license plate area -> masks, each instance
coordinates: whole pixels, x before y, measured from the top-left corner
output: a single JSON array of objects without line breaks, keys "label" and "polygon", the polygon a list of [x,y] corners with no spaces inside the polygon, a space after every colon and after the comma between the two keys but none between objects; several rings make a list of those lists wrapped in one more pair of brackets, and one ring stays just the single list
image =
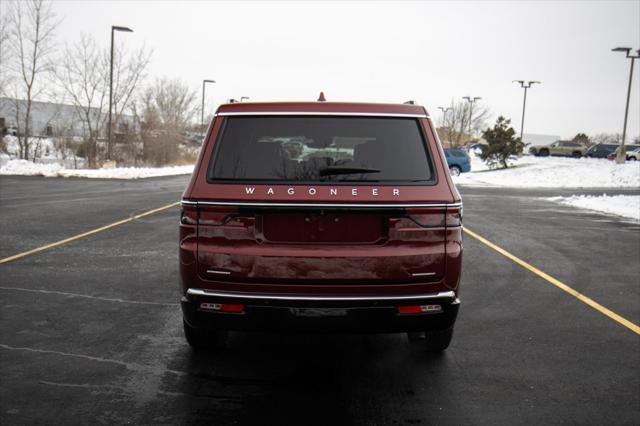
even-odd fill
[{"label": "license plate area", "polygon": [[347,315],[347,309],[341,308],[290,308],[293,315],[301,317],[342,317]]},{"label": "license plate area", "polygon": [[382,211],[369,212],[363,211],[309,210],[300,210],[298,211],[283,211],[267,212],[257,215],[257,236],[264,241],[273,243],[296,244],[373,244],[380,243],[387,239],[388,234],[387,215]]}]

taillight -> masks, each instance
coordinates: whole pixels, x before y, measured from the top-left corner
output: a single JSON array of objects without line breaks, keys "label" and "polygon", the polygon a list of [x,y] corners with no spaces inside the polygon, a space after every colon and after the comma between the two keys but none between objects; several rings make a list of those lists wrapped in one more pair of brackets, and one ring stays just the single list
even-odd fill
[{"label": "taillight", "polygon": [[215,226],[226,225],[234,218],[238,215],[238,208],[234,206],[201,206],[198,207],[200,208],[198,224],[201,225],[206,225]]},{"label": "taillight", "polygon": [[238,223],[233,223],[234,219],[244,219],[239,217],[238,208],[233,206],[201,206],[183,204],[182,206],[180,223],[187,225],[208,225],[212,226],[231,225],[231,226],[240,224]]},{"label": "taillight", "polygon": [[458,207],[447,207],[446,212],[446,219],[445,219],[447,227],[458,227],[462,225],[462,206]]},{"label": "taillight", "polygon": [[437,227],[442,227],[445,225],[444,210],[441,208],[411,208],[406,210],[407,217],[417,225],[424,228]]},{"label": "taillight", "polygon": [[187,205],[183,204],[181,207],[181,214],[180,223],[186,225],[197,225],[198,221],[197,206],[193,205]]},{"label": "taillight", "polygon": [[462,224],[462,206],[450,207],[445,208],[441,207],[430,207],[410,208],[406,209],[403,215],[395,216],[390,217],[390,223],[391,227],[399,231],[407,231],[416,232],[419,230],[427,230],[431,228],[460,227]]}]

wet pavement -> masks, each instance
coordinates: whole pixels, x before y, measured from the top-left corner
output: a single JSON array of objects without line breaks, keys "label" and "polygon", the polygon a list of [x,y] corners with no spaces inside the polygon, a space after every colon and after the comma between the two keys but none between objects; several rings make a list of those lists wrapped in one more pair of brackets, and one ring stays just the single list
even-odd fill
[{"label": "wet pavement", "polygon": [[[409,343],[404,335],[303,335],[233,333],[226,351],[195,354],[184,341],[178,300],[177,233],[178,207],[173,208],[0,266],[0,424],[354,424],[371,425],[488,424],[640,424],[640,336],[466,235],[461,309],[452,346],[441,356],[431,356]],[[568,192],[463,188],[465,226],[636,324],[640,323],[640,225],[551,203],[539,198]],[[0,259],[179,200],[189,176],[126,181],[2,176],[0,180]]]}]

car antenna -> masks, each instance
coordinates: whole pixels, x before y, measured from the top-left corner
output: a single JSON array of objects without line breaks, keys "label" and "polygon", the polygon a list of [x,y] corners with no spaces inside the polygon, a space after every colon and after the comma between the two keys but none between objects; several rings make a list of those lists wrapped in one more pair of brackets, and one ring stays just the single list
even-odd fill
[{"label": "car antenna", "polygon": [[321,91],[319,96],[317,100],[317,101],[322,102],[326,102],[326,99],[323,91]]},{"label": "car antenna", "polygon": [[415,105],[415,101],[413,100],[407,100],[409,101],[404,102],[404,104],[411,105]]}]

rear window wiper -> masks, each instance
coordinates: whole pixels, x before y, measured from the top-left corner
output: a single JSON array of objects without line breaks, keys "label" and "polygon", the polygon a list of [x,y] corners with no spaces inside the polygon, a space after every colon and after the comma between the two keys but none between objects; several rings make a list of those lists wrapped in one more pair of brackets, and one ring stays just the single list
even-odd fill
[{"label": "rear window wiper", "polygon": [[322,176],[338,175],[343,174],[359,174],[374,173],[378,173],[382,170],[366,168],[348,167],[326,167],[319,170],[319,175]]}]

